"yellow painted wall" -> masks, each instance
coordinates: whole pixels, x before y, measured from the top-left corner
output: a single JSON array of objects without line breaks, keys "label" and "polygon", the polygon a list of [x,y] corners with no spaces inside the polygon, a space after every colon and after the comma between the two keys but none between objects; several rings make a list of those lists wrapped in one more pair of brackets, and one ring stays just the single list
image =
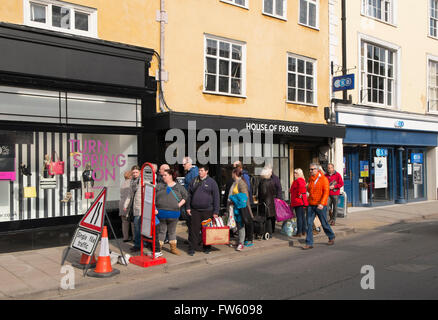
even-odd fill
[{"label": "yellow painted wall", "polygon": [[[396,25],[392,25],[361,15],[361,1],[347,1],[347,52],[348,68],[359,67],[359,50],[358,33],[365,34],[401,47],[400,78],[400,103],[393,109],[425,114],[427,109],[427,54],[438,56],[438,40],[429,37],[428,23],[429,25],[428,6],[429,1],[416,1],[414,6],[411,1],[397,0]],[[339,42],[337,53],[339,62],[341,62],[341,1],[338,0],[336,12],[339,20],[337,31]],[[349,92],[353,98],[353,103],[359,103],[359,87]],[[358,69],[350,71],[356,73],[356,80],[360,74]]]},{"label": "yellow painted wall", "polygon": [[[169,22],[166,26],[165,53],[165,68],[169,73],[169,80],[164,86],[165,97],[169,106],[175,111],[234,116],[287,120],[292,121],[324,123],[323,108],[329,105],[329,63],[327,54],[328,42],[328,17],[326,1],[321,1],[320,14],[320,31],[298,25],[299,0],[288,0],[287,21],[280,20],[262,14],[262,1],[249,0],[249,10],[215,0],[185,0],[183,1],[166,1],[166,10],[169,16]],[[237,98],[203,93],[204,67],[204,33],[245,42],[247,55],[246,64],[246,98]],[[303,55],[317,60],[318,84],[318,108],[286,103],[287,83],[287,52]]]}]

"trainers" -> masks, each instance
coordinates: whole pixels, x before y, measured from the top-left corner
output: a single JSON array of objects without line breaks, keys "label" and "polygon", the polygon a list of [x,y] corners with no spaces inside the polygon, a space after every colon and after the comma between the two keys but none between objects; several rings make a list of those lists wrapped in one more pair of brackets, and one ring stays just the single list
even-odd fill
[{"label": "trainers", "polygon": [[245,241],[244,244],[245,247],[250,247],[254,245],[252,241]]},{"label": "trainers", "polygon": [[243,250],[244,246],[243,244],[239,244],[236,249],[238,251],[239,251]]}]

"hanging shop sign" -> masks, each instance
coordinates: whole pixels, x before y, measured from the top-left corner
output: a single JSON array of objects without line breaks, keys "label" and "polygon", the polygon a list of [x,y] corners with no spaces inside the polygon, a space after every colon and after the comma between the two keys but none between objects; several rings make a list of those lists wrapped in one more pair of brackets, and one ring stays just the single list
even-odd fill
[{"label": "hanging shop sign", "polygon": [[354,89],[355,82],[354,79],[354,74],[350,74],[341,76],[337,77],[334,77],[332,83],[333,91],[339,91],[350,90]]},{"label": "hanging shop sign", "polygon": [[374,184],[375,184],[374,188],[377,189],[384,189],[388,187],[387,170],[387,158],[385,157],[374,157]]},{"label": "hanging shop sign", "polygon": [[376,151],[376,156],[379,157],[387,157],[388,155],[388,149],[381,148],[377,148]]}]

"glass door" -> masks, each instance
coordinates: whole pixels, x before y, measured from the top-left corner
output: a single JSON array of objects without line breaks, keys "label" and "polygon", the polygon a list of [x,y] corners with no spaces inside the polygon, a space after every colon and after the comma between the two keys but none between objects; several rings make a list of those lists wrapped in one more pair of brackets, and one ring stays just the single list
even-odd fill
[{"label": "glass door", "polygon": [[370,154],[371,170],[370,179],[370,186],[371,200],[373,205],[383,205],[394,201],[393,186],[393,149],[385,147],[370,147]]},{"label": "glass door", "polygon": [[426,197],[426,187],[425,162],[425,153],[423,149],[408,149],[406,160],[407,164],[407,201],[413,201],[424,200]]}]

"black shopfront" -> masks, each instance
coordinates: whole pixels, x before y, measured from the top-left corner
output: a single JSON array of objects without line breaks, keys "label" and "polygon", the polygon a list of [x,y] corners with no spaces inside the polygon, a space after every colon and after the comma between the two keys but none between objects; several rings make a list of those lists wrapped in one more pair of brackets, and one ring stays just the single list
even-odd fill
[{"label": "black shopfront", "polygon": [[[166,162],[166,150],[176,139],[166,139],[166,134],[172,129],[179,129],[184,132],[185,144],[183,154],[176,157],[180,161],[185,156],[189,155],[191,147],[193,152],[201,150],[202,146],[209,139],[202,136],[203,129],[209,129],[215,132],[217,137],[217,156],[215,163],[208,163],[210,170],[209,174],[217,181],[223,195],[225,187],[231,178],[232,159],[233,151],[230,145],[223,146],[220,142],[220,130],[238,130],[247,129],[251,132],[271,130],[273,134],[272,159],[273,171],[280,179],[283,191],[283,198],[289,201],[289,190],[293,177],[293,169],[302,167],[304,174],[308,177],[308,167],[311,162],[318,162],[325,166],[329,160],[330,146],[335,138],[343,138],[345,134],[345,128],[341,126],[285,121],[199,114],[176,112],[171,111],[154,115],[150,118],[148,128],[151,132],[145,136],[150,138],[147,143],[150,148],[148,154],[150,161],[160,164]],[[264,166],[251,159],[250,163],[244,163],[244,168],[257,179]],[[190,144],[189,123],[196,126],[196,145]],[[244,139],[239,137],[239,160],[244,162],[245,146]],[[179,172],[180,176],[184,175],[182,165],[175,165]],[[266,141],[263,133],[261,143]],[[229,148],[225,156],[225,148]]]},{"label": "black shopfront", "polygon": [[[103,186],[108,187],[107,210],[116,226],[119,221],[118,212],[119,187],[124,171],[134,164],[142,163],[146,160],[145,133],[143,124],[149,113],[155,112],[156,88],[155,80],[148,76],[153,50],[134,46],[5,23],[0,23],[0,151],[0,195],[0,252],[33,249],[49,246],[64,245],[69,242],[76,225],[92,199],[84,195],[95,187]],[[52,159],[62,161],[64,171],[57,175],[53,187],[43,187],[44,161],[48,155]],[[100,176],[91,187],[82,182],[83,166],[76,166],[77,161],[85,165],[86,160],[96,169],[100,160]],[[19,168],[23,165],[25,170]]]}]

